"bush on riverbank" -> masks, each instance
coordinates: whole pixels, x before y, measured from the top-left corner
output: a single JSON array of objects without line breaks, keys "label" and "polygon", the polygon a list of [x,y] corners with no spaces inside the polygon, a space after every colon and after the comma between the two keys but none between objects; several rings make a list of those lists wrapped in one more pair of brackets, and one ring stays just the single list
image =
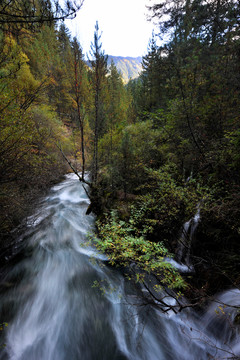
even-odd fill
[{"label": "bush on riverbank", "polygon": [[[239,266],[240,260],[238,255],[240,251],[239,234],[239,211],[240,207],[238,187],[230,187],[222,182],[210,184],[206,186],[200,185],[200,179],[196,182],[193,178],[184,183],[180,181],[175,167],[164,167],[158,170],[149,170],[145,183],[141,188],[140,194],[136,195],[116,193],[115,196],[102,203],[103,208],[99,199],[99,215],[98,226],[99,234],[98,247],[109,255],[110,259],[113,263],[127,266],[138,261],[139,255],[141,264],[140,268],[146,272],[151,271],[151,259],[155,257],[152,250],[153,244],[164,249],[161,256],[167,256],[168,252],[176,254],[180,245],[180,237],[184,223],[192,218],[199,207],[200,211],[200,219],[195,234],[189,235],[188,242],[185,246],[189,248],[189,260],[194,266],[195,272],[184,280],[190,286],[185,288],[186,295],[190,298],[198,297],[198,302],[230,286],[237,286],[239,279],[240,270]],[[159,259],[158,277],[161,270],[162,259]],[[101,214],[105,210],[105,217]],[[141,251],[144,246],[145,252]]]}]

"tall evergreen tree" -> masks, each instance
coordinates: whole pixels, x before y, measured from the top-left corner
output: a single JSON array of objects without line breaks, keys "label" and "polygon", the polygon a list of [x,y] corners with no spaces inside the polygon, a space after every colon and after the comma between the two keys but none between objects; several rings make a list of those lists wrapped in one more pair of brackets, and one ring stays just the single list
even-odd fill
[{"label": "tall evergreen tree", "polygon": [[107,72],[107,57],[102,49],[101,36],[99,32],[99,27],[98,22],[96,22],[94,36],[94,40],[91,45],[91,52],[92,60],[90,60],[91,65],[92,69],[92,80],[95,100],[94,104],[95,108],[94,131],[94,142],[93,165],[93,181],[96,182],[97,180],[99,168],[98,149],[98,145],[99,139],[103,131],[104,125],[103,102],[102,98]]},{"label": "tall evergreen tree", "polygon": [[143,57],[142,62],[143,70],[141,76],[143,88],[142,89],[142,106],[144,110],[152,111],[158,107],[163,104],[164,93],[162,90],[164,81],[166,77],[166,69],[164,69],[164,60],[162,57],[162,49],[157,46],[156,41],[156,37],[154,33],[152,33],[152,37],[149,42],[148,49],[148,53]]},{"label": "tall evergreen tree", "polygon": [[88,84],[84,83],[86,72],[86,66],[84,60],[84,58],[81,47],[75,36],[72,42],[73,69],[74,71],[74,97],[76,105],[76,116],[78,125],[80,130],[81,144],[82,169],[82,179],[84,182],[85,168],[85,157],[84,136],[84,119],[86,114],[84,107],[84,93],[85,89],[83,88]]}]

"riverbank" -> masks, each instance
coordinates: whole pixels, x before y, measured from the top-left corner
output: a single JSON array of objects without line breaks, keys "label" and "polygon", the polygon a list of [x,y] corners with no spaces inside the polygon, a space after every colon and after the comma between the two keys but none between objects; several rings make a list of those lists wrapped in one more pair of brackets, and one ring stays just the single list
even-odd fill
[{"label": "riverbank", "polygon": [[[204,306],[217,293],[232,288],[238,288],[240,277],[240,237],[239,224],[240,214],[239,187],[232,188],[222,182],[211,187],[202,185],[193,180],[183,183],[177,181],[173,174],[169,173],[165,174],[160,171],[150,178],[145,179],[140,191],[136,189],[135,193],[127,194],[122,191],[111,192],[109,188],[105,188],[105,194],[102,185],[104,178],[100,182],[99,198],[94,202],[98,205],[98,234],[100,238],[98,244],[100,249],[106,252],[114,264],[128,267],[131,262],[148,272],[155,271],[152,262],[158,256],[151,244],[162,247],[162,256],[169,256],[192,270],[184,274],[181,291],[185,294],[191,303],[198,307]],[[158,269],[157,276],[160,286],[170,282],[174,286],[171,271],[163,273]],[[184,255],[180,259],[179,254],[180,246]],[[191,221],[198,213],[198,222]],[[181,238],[185,230],[185,239]]]},{"label": "riverbank", "polygon": [[30,173],[26,177],[22,177],[20,181],[13,182],[10,187],[8,183],[4,186],[1,187],[0,204],[0,222],[1,226],[0,247],[0,280],[3,278],[7,270],[15,260],[18,261],[25,246],[24,235],[27,228],[27,218],[32,215],[42,199],[53,185],[64,179],[64,176],[68,170],[65,163],[60,162],[57,166],[43,169],[38,174]]}]

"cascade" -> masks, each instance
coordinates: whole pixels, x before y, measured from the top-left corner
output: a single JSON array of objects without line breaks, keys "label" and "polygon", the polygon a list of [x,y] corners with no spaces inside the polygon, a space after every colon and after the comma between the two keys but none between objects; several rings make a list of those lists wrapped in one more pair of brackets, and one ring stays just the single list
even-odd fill
[{"label": "cascade", "polygon": [[[94,228],[94,215],[86,215],[89,200],[77,177],[70,173],[63,182],[55,186],[42,203],[36,214],[29,219],[29,228],[27,234],[27,244],[25,257],[12,267],[1,285],[0,298],[0,323],[7,322],[8,326],[1,331],[0,360],[193,360],[224,359],[236,353],[240,356],[239,337],[236,326],[231,326],[238,309],[228,305],[239,305],[240,295],[238,289],[219,295],[216,300],[205,312],[200,314],[189,308],[177,314],[172,312],[164,313],[151,304],[143,306],[138,300],[139,294],[117,269],[112,268],[105,264],[106,256],[98,253],[88,241],[88,235]],[[196,216],[194,225],[199,220]]]},{"label": "cascade", "polygon": [[186,265],[185,271],[192,271],[193,269],[190,259],[190,255],[191,245],[195,232],[200,220],[200,207],[199,205],[196,213],[193,218],[192,218],[184,224],[181,236],[180,236],[178,249],[177,252],[177,259],[180,264],[184,264],[182,266]]}]

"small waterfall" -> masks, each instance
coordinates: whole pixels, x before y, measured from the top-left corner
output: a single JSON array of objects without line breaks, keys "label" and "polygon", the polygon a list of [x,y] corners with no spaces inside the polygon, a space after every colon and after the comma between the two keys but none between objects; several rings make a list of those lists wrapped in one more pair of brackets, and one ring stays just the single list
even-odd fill
[{"label": "small waterfall", "polygon": [[200,207],[199,205],[196,213],[193,218],[192,218],[184,224],[181,236],[179,242],[179,246],[177,252],[177,261],[181,264],[185,265],[187,267],[188,271],[192,271],[193,269],[190,258],[191,245],[195,232],[200,220]]},{"label": "small waterfall", "polygon": [[[141,291],[136,289],[118,270],[107,266],[103,260],[107,258],[103,254],[99,254],[88,242],[88,234],[94,227],[94,216],[86,214],[89,201],[77,177],[71,174],[67,176],[65,181],[54,187],[35,215],[29,219],[28,242],[25,258],[13,267],[1,285],[0,300],[0,323],[7,322],[9,326],[1,332],[0,360],[195,360],[224,359],[234,353],[240,355],[239,336],[236,326],[228,326],[230,317],[221,317],[227,308],[222,303],[239,304],[240,295],[238,290],[225,293],[217,297],[217,301],[204,313],[200,314],[189,308],[177,314],[173,312],[163,313],[155,306],[143,304],[141,300]],[[191,226],[196,228],[199,217],[199,212]],[[236,311],[230,307],[228,313],[234,318]],[[192,235],[189,224],[184,230]],[[224,306],[222,311],[219,306]]]}]

